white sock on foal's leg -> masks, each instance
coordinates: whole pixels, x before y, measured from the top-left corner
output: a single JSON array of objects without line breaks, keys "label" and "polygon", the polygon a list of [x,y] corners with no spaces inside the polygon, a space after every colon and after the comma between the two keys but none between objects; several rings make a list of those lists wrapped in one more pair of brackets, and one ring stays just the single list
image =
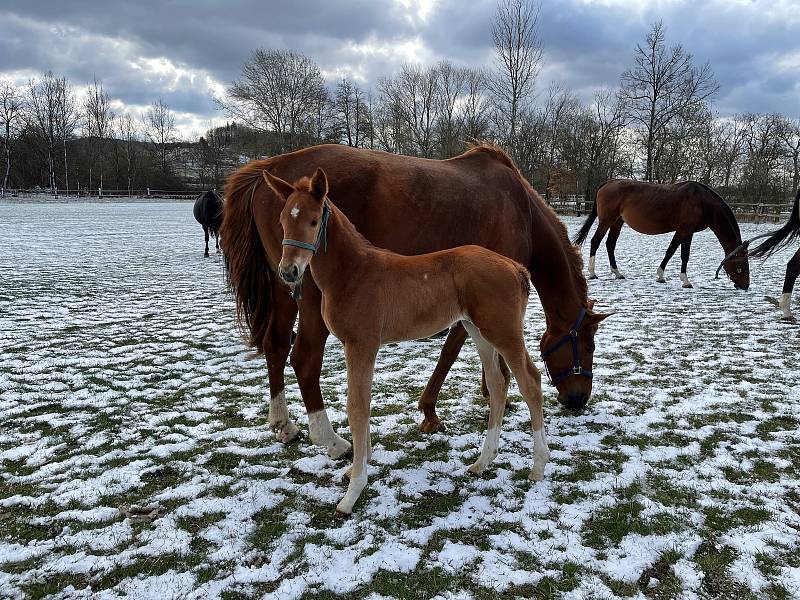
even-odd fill
[{"label": "white sock on foal's leg", "polygon": [[793,319],[793,314],[791,310],[791,300],[792,292],[786,292],[781,295],[779,302],[779,306],[783,312],[783,317],[787,319]]},{"label": "white sock on foal's leg", "polygon": [[596,273],[595,272],[595,256],[590,256],[588,266],[589,279],[596,279],[597,277]]},{"label": "white sock on foal's leg", "polygon": [[270,426],[276,434],[277,439],[283,443],[290,443],[299,433],[299,428],[290,420],[288,410],[285,399],[285,391],[283,391],[271,398],[268,419]]},{"label": "white sock on foal's leg", "polygon": [[529,480],[536,481],[540,481],[543,479],[545,467],[550,457],[550,452],[545,437],[544,426],[542,429],[533,431],[534,445],[534,464],[529,475]]},{"label": "white sock on foal's leg", "polygon": [[475,474],[481,474],[485,469],[497,456],[499,449],[500,426],[487,429],[486,437],[478,460],[469,467],[470,471]]},{"label": "white sock on foal's leg", "polygon": [[682,282],[682,287],[685,288],[693,288],[693,286],[690,282],[686,273],[685,272],[681,272],[680,274],[680,278]]},{"label": "white sock on foal's leg", "polygon": [[339,436],[335,433],[329,420],[326,410],[324,409],[309,414],[309,433],[312,443],[326,447],[328,454],[331,458],[337,459],[341,457],[349,451],[351,447],[350,443]]}]

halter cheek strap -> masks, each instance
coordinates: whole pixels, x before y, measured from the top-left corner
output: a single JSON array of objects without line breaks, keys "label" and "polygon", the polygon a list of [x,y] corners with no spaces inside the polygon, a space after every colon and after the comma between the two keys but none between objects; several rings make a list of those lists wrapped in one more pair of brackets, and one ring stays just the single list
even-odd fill
[{"label": "halter cheek strap", "polygon": [[[327,227],[331,211],[326,198],[323,202],[323,208],[317,235],[313,244],[306,242],[285,238],[282,242],[282,246],[291,246],[307,250],[315,254],[320,247],[327,252]],[[294,285],[292,292],[292,296],[296,301],[302,297],[302,276]]]},{"label": "halter cheek strap", "polygon": [[579,375],[591,379],[593,375],[592,371],[582,367],[580,354],[577,343],[578,337],[578,332],[587,313],[585,306],[581,310],[575,323],[569,332],[548,349],[541,353],[541,358],[544,360],[566,344],[571,342],[573,358],[573,366],[555,375],[551,374],[545,361],[545,367],[552,384],[555,385],[573,375]]}]

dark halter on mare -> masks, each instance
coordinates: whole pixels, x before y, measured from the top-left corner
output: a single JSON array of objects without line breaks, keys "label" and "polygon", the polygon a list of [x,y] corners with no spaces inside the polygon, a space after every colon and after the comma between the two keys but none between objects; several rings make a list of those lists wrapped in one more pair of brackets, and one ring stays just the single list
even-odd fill
[{"label": "dark halter on mare", "polygon": [[[313,252],[311,254],[316,254],[317,250],[322,246],[324,251],[327,251],[327,225],[331,212],[326,198],[323,204],[323,209],[320,224],[314,244],[291,239],[283,239],[282,245],[287,246],[292,246]],[[302,296],[302,275],[295,284],[292,290],[292,298],[298,301]]]},{"label": "dark halter on mare", "polygon": [[[727,262],[731,261],[738,252],[743,249],[747,250],[750,244],[754,241],[770,236],[773,232],[767,232],[769,233],[762,234],[748,240],[744,241],[731,252],[722,260],[715,273],[715,279],[718,279],[720,271]],[[747,259],[746,255],[743,259]]]},{"label": "dark halter on mare", "polygon": [[573,366],[553,376],[550,372],[545,361],[545,369],[553,385],[557,384],[569,377],[573,375],[579,375],[587,377],[591,379],[593,375],[592,371],[582,367],[580,353],[577,345],[578,331],[587,313],[587,309],[584,306],[581,310],[575,323],[569,332],[548,349],[541,353],[541,358],[544,360],[567,343],[571,341],[573,358]]}]

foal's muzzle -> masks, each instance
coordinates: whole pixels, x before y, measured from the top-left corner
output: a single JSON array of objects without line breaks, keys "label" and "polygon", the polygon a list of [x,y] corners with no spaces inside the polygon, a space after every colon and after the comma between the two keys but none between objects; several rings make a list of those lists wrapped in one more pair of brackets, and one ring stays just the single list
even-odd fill
[{"label": "foal's muzzle", "polygon": [[300,272],[298,267],[295,263],[286,267],[281,265],[279,269],[279,275],[284,282],[288,284],[292,284],[297,282],[300,277]]}]

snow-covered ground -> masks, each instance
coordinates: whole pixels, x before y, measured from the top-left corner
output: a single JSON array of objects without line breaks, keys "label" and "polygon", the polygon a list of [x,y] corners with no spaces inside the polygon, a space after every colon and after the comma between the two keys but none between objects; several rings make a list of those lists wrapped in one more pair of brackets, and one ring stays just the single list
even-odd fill
[{"label": "snow-covered ground", "polygon": [[[418,433],[416,401],[439,353],[441,339],[389,346],[380,353],[373,400],[373,455],[369,491],[350,520],[334,519],[334,507],[344,490],[344,462],[332,461],[305,440],[286,448],[275,441],[267,423],[266,374],[262,361],[251,357],[237,333],[218,255],[204,260],[202,234],[186,203],[69,203],[0,202],[0,598],[55,597],[215,598],[229,592],[247,597],[293,598],[325,592],[350,597],[607,597],[709,598],[800,597],[800,417],[800,376],[797,369],[800,329],[777,321],[780,313],[763,298],[779,294],[787,254],[754,267],[750,292],[737,291],[727,279],[712,280],[722,251],[708,231],[695,237],[689,270],[696,289],[681,289],[675,257],[665,286],[654,282],[656,268],[670,239],[623,232],[616,253],[626,281],[611,281],[603,245],[598,257],[600,280],[589,283],[600,310],[616,310],[597,335],[595,394],[587,410],[578,417],[561,410],[546,383],[546,419],[552,455],[543,483],[528,483],[532,444],[526,408],[517,396],[505,420],[499,456],[482,478],[465,474],[482,441],[488,409],[479,392],[479,364],[473,347],[468,345],[447,381],[439,405],[448,431],[428,436]],[[331,340],[322,380],[332,422],[345,434],[345,375],[340,344]],[[544,318],[533,297],[528,322],[528,347],[536,357]],[[306,429],[307,422],[293,378],[287,390],[293,417]],[[768,228],[743,225],[745,236]]]}]

